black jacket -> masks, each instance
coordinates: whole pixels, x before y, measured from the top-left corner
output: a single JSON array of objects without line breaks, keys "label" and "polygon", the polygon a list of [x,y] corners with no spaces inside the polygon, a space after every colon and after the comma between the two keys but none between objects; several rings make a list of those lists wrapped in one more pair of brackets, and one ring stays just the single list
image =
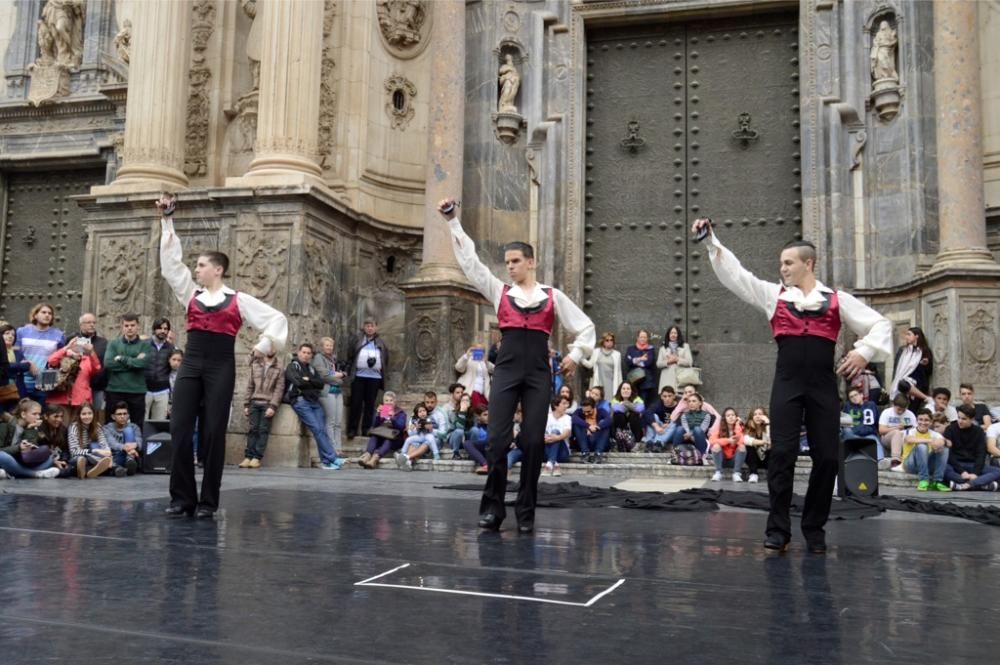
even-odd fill
[{"label": "black jacket", "polygon": [[159,392],[170,388],[169,378],[170,372],[169,359],[175,348],[173,344],[166,342],[161,349],[157,350],[151,338],[150,342],[151,354],[144,371],[147,391],[152,392]]},{"label": "black jacket", "polygon": [[[358,356],[361,350],[368,341],[363,333],[358,338],[354,339],[350,345],[350,353],[348,369],[349,377],[353,380],[355,377],[357,369],[356,365]],[[382,338],[376,333],[374,340],[376,347],[379,351],[381,358],[381,368],[382,380],[379,386],[384,386],[384,379],[388,369],[388,350]]]},{"label": "black jacket", "polygon": [[98,372],[92,375],[90,379],[91,389],[94,391],[104,391],[107,386],[109,378],[109,372],[104,366],[104,360],[108,343],[107,339],[96,334],[88,338],[79,331],[72,335],[68,336],[67,339],[78,338],[85,338],[89,339],[94,348],[96,354],[101,361],[102,369]]},{"label": "black jacket", "polygon": [[654,421],[654,416],[659,416],[661,424],[669,424],[671,414],[676,405],[667,408],[658,396],[655,403],[645,409],[642,416],[642,423],[646,426],[651,426]]},{"label": "black jacket", "polygon": [[294,358],[286,367],[285,372],[286,396],[291,404],[299,397],[312,401],[317,401],[322,391],[326,385],[323,379],[311,365],[304,365]]},{"label": "black jacket", "polygon": [[980,475],[985,465],[987,454],[987,445],[985,433],[982,428],[974,424],[967,428],[963,429],[959,427],[957,422],[953,422],[945,429],[944,438],[951,442],[951,448],[948,460],[949,465],[956,471],[962,471],[960,464],[974,464],[973,474]]}]

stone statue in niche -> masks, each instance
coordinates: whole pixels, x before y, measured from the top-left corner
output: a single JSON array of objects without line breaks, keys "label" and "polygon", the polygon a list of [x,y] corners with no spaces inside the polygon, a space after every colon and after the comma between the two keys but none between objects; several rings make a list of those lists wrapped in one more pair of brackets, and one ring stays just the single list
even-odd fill
[{"label": "stone statue in niche", "polygon": [[520,84],[520,76],[514,64],[512,54],[506,54],[504,63],[499,67],[499,91],[498,112],[503,113],[517,113],[516,97]]},{"label": "stone statue in niche", "polygon": [[45,23],[54,40],[55,48],[55,58],[58,63],[70,67],[78,67],[82,61],[83,43],[84,0],[47,0],[42,10],[41,21]]},{"label": "stone statue in niche", "polygon": [[70,72],[76,70],[82,61],[84,0],[48,0],[42,9],[41,19],[36,22],[39,57],[28,68],[32,81],[27,101],[36,107],[54,102],[58,98],[70,95]]},{"label": "stone statue in niche", "polygon": [[132,29],[132,25],[130,20],[126,19],[123,23],[122,27],[115,37],[114,43],[119,57],[124,63],[130,63],[130,52]]},{"label": "stone statue in niche", "polygon": [[242,0],[242,7],[245,14],[250,18],[252,22],[246,45],[246,53],[249,61],[252,80],[252,90],[255,91],[259,89],[261,58],[261,45],[260,24],[255,19],[257,11],[257,0]]},{"label": "stone statue in niche", "polygon": [[420,43],[423,38],[422,29],[427,17],[427,0],[379,0],[377,6],[377,12],[380,29],[386,41],[389,45],[398,49],[407,49]]},{"label": "stone statue in niche", "polygon": [[54,64],[56,60],[56,52],[55,39],[51,30],[43,20],[37,20],[37,38],[39,49],[39,56],[36,61],[36,65],[41,66],[49,66]]},{"label": "stone statue in niche", "polygon": [[899,113],[900,101],[899,75],[896,62],[898,45],[897,31],[892,26],[891,17],[883,15],[879,23],[878,29],[872,33],[869,58],[872,80],[871,101],[881,121],[890,122]]}]

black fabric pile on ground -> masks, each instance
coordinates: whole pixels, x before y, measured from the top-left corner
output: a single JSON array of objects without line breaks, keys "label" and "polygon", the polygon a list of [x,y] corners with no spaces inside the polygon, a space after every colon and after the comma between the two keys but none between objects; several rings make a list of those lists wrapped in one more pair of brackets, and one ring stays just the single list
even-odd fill
[{"label": "black fabric pile on ground", "polygon": [[[545,483],[539,485],[538,506],[549,508],[591,508],[614,507],[685,512],[713,511],[718,509],[718,505],[767,511],[769,507],[767,494],[750,491],[717,490],[705,488],[694,488],[672,493],[648,492],[636,492],[582,485],[575,482]],[[867,498],[834,499],[831,511],[831,519],[851,520],[877,516],[888,510],[938,515],[968,520],[991,526],[1000,526],[1000,506],[965,506],[952,503],[886,496]],[[458,484],[434,487],[438,489],[482,492],[482,484]],[[792,501],[792,514],[800,516],[804,498],[796,493]],[[509,483],[508,492],[517,493],[517,483]]]}]

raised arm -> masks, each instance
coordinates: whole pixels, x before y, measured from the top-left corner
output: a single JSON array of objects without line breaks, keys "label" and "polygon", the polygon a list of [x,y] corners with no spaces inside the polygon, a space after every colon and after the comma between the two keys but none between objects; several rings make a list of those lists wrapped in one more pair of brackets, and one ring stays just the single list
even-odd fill
[{"label": "raised arm", "polygon": [[196,286],[190,271],[183,263],[183,252],[180,240],[174,229],[172,216],[175,205],[172,199],[165,197],[157,201],[156,205],[162,211],[161,226],[160,253],[161,273],[182,305],[187,306],[196,289]]},{"label": "raised arm", "polygon": [[770,318],[774,313],[781,288],[780,284],[768,282],[758,278],[745,268],[731,251],[724,247],[712,231],[710,231],[708,241],[708,254],[712,268],[720,282],[740,299],[760,309]]},{"label": "raised arm", "polygon": [[461,226],[459,218],[455,217],[449,221],[452,239],[452,248],[459,265],[473,286],[483,294],[494,306],[499,300],[502,293],[503,283],[491,273],[489,269],[482,263],[476,252],[475,244]]}]

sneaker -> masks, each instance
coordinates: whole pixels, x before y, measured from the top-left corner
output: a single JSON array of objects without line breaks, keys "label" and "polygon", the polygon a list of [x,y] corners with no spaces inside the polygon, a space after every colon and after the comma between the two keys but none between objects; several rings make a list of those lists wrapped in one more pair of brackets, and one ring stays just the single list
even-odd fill
[{"label": "sneaker", "polygon": [[367,465],[371,457],[371,453],[365,452],[361,456],[358,460],[358,464],[363,468],[367,468]]},{"label": "sneaker", "polygon": [[917,485],[916,489],[919,491],[928,491],[930,488],[930,482],[927,480],[920,480]]},{"label": "sneaker", "polygon": [[901,460],[894,458],[890,460],[890,470],[896,470],[900,468],[902,464]]},{"label": "sneaker", "polygon": [[127,458],[125,462],[124,468],[127,476],[134,476],[138,469],[138,465],[137,461],[131,458]]},{"label": "sneaker", "polygon": [[251,458],[248,468],[252,469],[256,469],[260,468],[262,464],[260,459],[256,458]]},{"label": "sneaker", "polygon": [[116,465],[113,470],[114,476],[117,478],[125,477],[127,472],[124,466]]},{"label": "sneaker", "polygon": [[596,464],[604,464],[606,460],[605,455],[603,454],[597,454],[596,457]]},{"label": "sneaker", "polygon": [[250,458],[245,458],[238,464],[238,468],[249,468],[251,463],[251,462]]},{"label": "sneaker", "polygon": [[596,460],[595,455],[594,453],[589,453],[586,458],[585,463],[590,464],[594,464]]},{"label": "sneaker", "polygon": [[544,467],[543,471],[543,475],[549,476],[553,475],[554,467],[551,462],[547,462]]},{"label": "sneaker", "polygon": [[340,470],[342,465],[337,463],[336,461],[332,462],[327,461],[320,464],[321,468],[327,470]]},{"label": "sneaker", "polygon": [[891,468],[890,470],[891,472],[902,473],[906,473],[905,469],[902,463],[899,463]]},{"label": "sneaker", "polygon": [[488,473],[488,465],[485,464],[480,466],[475,469],[475,473],[478,475],[487,475]]},{"label": "sneaker", "polygon": [[950,485],[940,481],[935,481],[932,485],[932,489],[939,492],[949,492],[953,490]]},{"label": "sneaker", "polygon": [[35,477],[39,479],[53,479],[59,476],[61,470],[57,467],[52,467],[35,473]]},{"label": "sneaker", "polygon": [[721,471],[715,471],[711,479],[714,482],[718,482],[722,481],[722,475]]},{"label": "sneaker", "polygon": [[997,481],[993,481],[987,485],[983,486],[981,489],[987,491],[992,491],[996,492],[1000,485]]},{"label": "sneaker", "polygon": [[401,452],[396,452],[394,455],[394,459],[398,469],[401,470],[405,470],[406,464],[408,460],[407,456]]},{"label": "sneaker", "polygon": [[734,472],[732,478],[732,482],[737,483],[742,483],[743,481],[742,475],[738,472]]},{"label": "sneaker", "polygon": [[877,466],[878,470],[889,470],[891,466],[891,458],[883,458],[877,462]]},{"label": "sneaker", "polygon": [[406,471],[411,472],[413,471],[414,465],[414,460],[407,458],[405,468]]},{"label": "sneaker", "polygon": [[0,480],[13,479],[13,477],[8,475],[5,470],[1,469],[0,470]]},{"label": "sneaker", "polygon": [[754,473],[751,473],[748,478],[748,482],[751,483],[758,483],[759,479],[758,474]]},{"label": "sneaker", "polygon": [[86,478],[95,478],[101,475],[111,468],[113,462],[109,456],[98,461],[86,474]]},{"label": "sneaker", "polygon": [[552,476],[557,477],[563,476],[560,468],[557,464],[552,471]]},{"label": "sneaker", "polygon": [[85,479],[87,472],[87,459],[83,456],[77,457],[76,465],[76,469],[77,475],[79,479]]}]

